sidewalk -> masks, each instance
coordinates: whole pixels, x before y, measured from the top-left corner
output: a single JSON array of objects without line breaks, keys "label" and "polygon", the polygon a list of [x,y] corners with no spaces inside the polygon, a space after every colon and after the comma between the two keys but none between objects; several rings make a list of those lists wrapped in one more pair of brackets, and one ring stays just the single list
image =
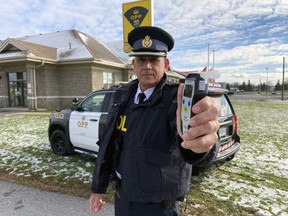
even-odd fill
[{"label": "sidewalk", "polygon": [[100,212],[96,214],[92,214],[89,210],[88,203],[88,199],[61,194],[62,193],[49,192],[38,189],[1,181],[0,182],[0,216],[67,216],[88,216],[92,215],[103,216],[114,216],[114,208],[112,204],[106,204],[104,208]]},{"label": "sidewalk", "polygon": [[5,115],[13,113],[26,112],[30,111],[27,109],[29,108],[21,107],[7,107],[3,108],[0,108],[0,115]]}]

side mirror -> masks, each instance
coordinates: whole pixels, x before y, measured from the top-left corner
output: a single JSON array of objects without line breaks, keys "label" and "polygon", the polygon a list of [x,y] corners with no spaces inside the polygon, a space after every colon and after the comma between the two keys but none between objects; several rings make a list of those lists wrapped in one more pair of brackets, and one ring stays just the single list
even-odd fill
[{"label": "side mirror", "polygon": [[73,98],[73,103],[76,103],[80,100],[76,97]]}]

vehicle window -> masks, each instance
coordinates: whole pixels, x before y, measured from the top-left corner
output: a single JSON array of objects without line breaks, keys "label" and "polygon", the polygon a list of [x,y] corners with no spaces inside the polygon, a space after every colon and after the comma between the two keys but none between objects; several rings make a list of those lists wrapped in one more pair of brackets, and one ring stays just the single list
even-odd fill
[{"label": "vehicle window", "polygon": [[103,103],[105,97],[105,93],[100,93],[92,95],[85,100],[81,105],[84,111],[100,112],[101,111],[101,107]]},{"label": "vehicle window", "polygon": [[218,107],[219,117],[221,117],[233,115],[231,108],[227,100],[223,94],[221,97],[215,97],[213,98]]}]

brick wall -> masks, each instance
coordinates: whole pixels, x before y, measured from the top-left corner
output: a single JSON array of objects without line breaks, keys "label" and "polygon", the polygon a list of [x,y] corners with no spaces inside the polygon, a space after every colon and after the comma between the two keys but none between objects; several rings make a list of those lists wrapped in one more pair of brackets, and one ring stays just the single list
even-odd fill
[{"label": "brick wall", "polygon": [[[28,96],[30,97],[26,106],[32,109],[35,105],[39,109],[57,109],[70,108],[73,98],[78,97],[80,101],[88,94],[93,91],[98,90],[103,88],[103,72],[112,72],[115,83],[122,81],[129,81],[128,71],[124,69],[93,63],[62,65],[50,64],[46,63],[42,66],[36,67],[35,63],[29,62],[27,64],[19,65],[15,68],[12,64],[6,71],[10,72],[27,71],[27,81],[32,87],[30,88],[31,92]],[[8,89],[7,72],[0,71],[0,107],[6,107],[9,105],[8,96]],[[34,66],[35,68],[36,90],[37,104],[35,103],[33,86],[34,80],[33,74]]]}]

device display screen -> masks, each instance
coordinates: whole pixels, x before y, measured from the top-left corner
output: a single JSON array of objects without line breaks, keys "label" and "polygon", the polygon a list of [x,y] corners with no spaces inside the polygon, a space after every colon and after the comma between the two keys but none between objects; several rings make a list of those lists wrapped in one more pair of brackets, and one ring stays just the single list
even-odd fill
[{"label": "device display screen", "polygon": [[185,97],[191,98],[192,97],[193,89],[193,85],[187,84],[185,84],[184,92],[183,96],[184,94],[184,98]]}]

